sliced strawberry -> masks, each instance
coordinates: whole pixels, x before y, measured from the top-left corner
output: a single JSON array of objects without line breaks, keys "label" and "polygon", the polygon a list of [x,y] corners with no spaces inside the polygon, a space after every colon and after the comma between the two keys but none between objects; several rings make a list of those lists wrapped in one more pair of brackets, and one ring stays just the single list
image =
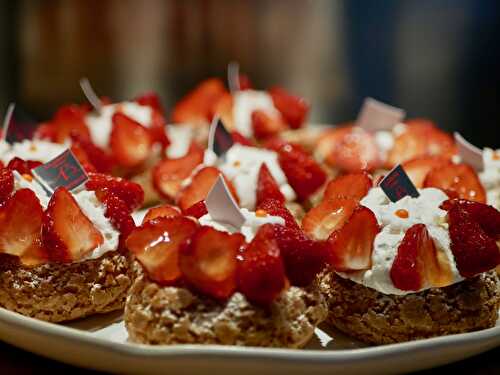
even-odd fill
[{"label": "sliced strawberry", "polygon": [[281,292],[285,288],[286,282],[285,270],[283,261],[280,255],[280,250],[275,236],[273,224],[266,224],[260,227],[256,235],[250,244],[244,249],[239,258],[237,273],[237,280],[238,290],[243,293],[248,300],[256,304],[267,305],[271,303]]},{"label": "sliced strawberry", "polygon": [[41,245],[41,240],[40,235],[42,223],[43,209],[39,201],[34,192],[28,189],[20,189],[6,202],[0,213],[0,253],[5,253],[18,256],[26,264],[37,264],[47,260],[47,255]]},{"label": "sliced strawberry", "polygon": [[180,210],[176,207],[168,204],[164,204],[164,205],[158,207],[154,207],[148,210],[144,218],[143,219],[142,223],[161,217],[173,217],[180,216],[181,214]]},{"label": "sliced strawberry", "polygon": [[128,207],[130,212],[142,206],[144,199],[144,192],[142,188],[139,184],[120,178],[98,173],[89,173],[89,179],[86,183],[86,188],[89,190],[95,191],[98,198],[102,198],[109,193],[121,199]]},{"label": "sliced strawberry", "polygon": [[282,217],[285,221],[285,226],[291,228],[299,230],[300,228],[291,212],[284,206],[281,202],[274,199],[266,199],[257,206],[257,212],[259,215],[261,211],[268,215]]},{"label": "sliced strawberry", "polygon": [[50,261],[69,262],[81,259],[97,247],[104,242],[104,238],[82,211],[72,194],[62,187],[55,191],[50,200],[47,208],[44,214],[42,226],[42,238],[43,244],[49,255]]},{"label": "sliced strawberry", "polygon": [[83,149],[79,144],[73,143],[70,148],[72,152],[85,171],[85,172],[89,173],[98,171],[96,169],[90,161],[86,153]]},{"label": "sliced strawberry", "polygon": [[175,106],[172,115],[172,123],[210,124],[212,117],[215,105],[221,97],[227,93],[223,83],[220,79],[212,78],[204,81],[178,102]]},{"label": "sliced strawberry", "polygon": [[308,103],[303,98],[289,94],[287,91],[279,87],[274,87],[269,90],[274,106],[280,111],[283,117],[292,129],[296,129],[301,127],[305,121],[309,111],[310,107]]},{"label": "sliced strawberry", "polygon": [[183,276],[188,282],[201,292],[218,299],[226,299],[230,297],[236,289],[236,280],[237,254],[245,242],[243,235],[239,233],[233,234],[222,232],[207,226],[203,226],[198,229],[188,242],[181,247],[179,255],[179,266]]},{"label": "sliced strawberry", "polygon": [[242,90],[248,90],[253,88],[252,82],[248,76],[243,74],[240,74],[239,77],[239,89]]},{"label": "sliced strawberry", "polygon": [[293,229],[280,225],[274,225],[275,235],[281,254],[283,258],[287,275],[292,285],[304,287],[310,284],[315,278],[318,273],[325,267],[328,256],[327,249],[324,242],[320,241],[314,241],[310,239],[300,230]]},{"label": "sliced strawberry", "polygon": [[358,206],[354,211],[348,221],[339,229],[333,232],[328,239],[328,243],[330,254],[330,262],[334,269],[338,271],[353,271],[371,269],[371,258],[375,236],[379,233],[380,229],[375,216],[371,210],[363,206]]},{"label": "sliced strawberry", "polygon": [[257,110],[252,112],[251,119],[254,137],[257,139],[262,140],[274,136],[282,131],[286,130],[286,125],[280,117],[269,116],[266,112]]},{"label": "sliced strawberry", "polygon": [[281,192],[278,185],[268,169],[267,164],[263,163],[260,168],[258,176],[256,194],[256,202],[257,206],[263,202],[267,199],[273,199],[279,201],[282,205],[286,201],[284,196]]},{"label": "sliced strawberry", "polygon": [[358,172],[344,175],[337,177],[328,183],[325,190],[323,198],[325,200],[341,197],[352,198],[359,201],[365,196],[373,185],[372,179],[368,173],[364,172]]},{"label": "sliced strawberry", "polygon": [[255,146],[255,144],[250,140],[244,136],[240,133],[236,131],[232,131],[231,133],[232,139],[234,143],[238,143],[242,145],[249,146]]},{"label": "sliced strawberry", "polygon": [[380,155],[374,136],[370,133],[358,127],[354,127],[352,131],[344,134],[330,156],[334,166],[347,171],[352,172],[363,170],[372,170],[380,166],[381,162]]},{"label": "sliced strawberry", "polygon": [[2,168],[0,171],[0,206],[2,206],[10,197],[14,190],[14,177],[11,169],[6,168]]},{"label": "sliced strawberry", "polygon": [[500,264],[500,251],[494,238],[490,237],[473,218],[468,212],[459,205],[454,205],[448,212],[449,231],[451,243],[451,249],[455,259],[459,273],[464,277],[472,277],[477,274],[491,270]]},{"label": "sliced strawberry", "polygon": [[198,219],[208,213],[208,211],[204,200],[196,203],[187,209],[183,211],[183,215],[190,216],[194,217]]},{"label": "sliced strawberry", "polygon": [[125,241],[129,235],[136,227],[133,219],[131,213],[129,206],[120,198],[112,194],[108,193],[102,199],[102,203],[106,206],[105,215],[108,219],[109,218],[114,228],[120,232],[119,243],[120,249],[125,249]]},{"label": "sliced strawberry", "polygon": [[452,283],[453,279],[451,269],[445,257],[440,258],[433,240],[430,236],[424,224],[415,224],[407,230],[403,239],[398,247],[397,253],[390,270],[390,276],[393,283],[396,288],[407,291],[417,291],[428,285],[435,287],[443,287]]},{"label": "sliced strawberry", "polygon": [[88,128],[85,123],[85,115],[87,114],[88,110],[83,107],[76,105],[68,105],[60,107],[54,116],[52,123],[54,127],[55,133],[54,141],[58,143],[62,143],[69,139],[71,134],[77,134],[83,138],[90,138],[90,133]]},{"label": "sliced strawberry", "polygon": [[269,149],[278,153],[281,149],[289,144],[290,143],[283,139],[279,136],[275,136],[267,139],[263,141],[262,145],[264,146],[262,147]]},{"label": "sliced strawberry", "polygon": [[427,175],[432,169],[441,167],[449,163],[449,159],[444,158],[439,156],[423,156],[404,162],[402,166],[409,177],[413,183],[417,188],[423,188],[425,179]]},{"label": "sliced strawberry", "polygon": [[306,234],[311,238],[315,240],[325,240],[336,230],[340,229],[349,219],[358,205],[358,203],[354,198],[338,197],[332,199],[324,200],[318,205],[307,212],[302,221],[302,226]]},{"label": "sliced strawberry", "polygon": [[7,168],[13,171],[15,171],[14,170],[18,172],[22,175],[28,175],[32,176],[32,174],[31,170],[41,165],[42,165],[42,163],[38,161],[28,160],[24,160],[18,157],[15,157],[8,163]]},{"label": "sliced strawberry", "polygon": [[152,142],[151,136],[148,129],[124,114],[119,112],[113,114],[112,121],[113,125],[110,137],[110,144],[113,156],[116,162],[122,166],[127,167],[135,167],[146,161],[150,153]]},{"label": "sliced strawberry", "polygon": [[133,253],[146,270],[150,278],[161,284],[171,284],[178,280],[181,276],[181,272],[179,268],[178,261],[179,250],[182,244],[192,236],[198,227],[196,221],[180,216],[179,217],[163,218],[159,218],[149,221],[132,231],[126,241],[127,248]]},{"label": "sliced strawberry", "polygon": [[442,190],[451,198],[460,198],[474,201],[482,203],[486,203],[486,193],[482,185],[476,172],[469,165],[463,164],[453,164],[451,162],[443,166],[432,169],[427,175],[424,182],[424,187],[434,187]]},{"label": "sliced strawberry", "polygon": [[233,97],[230,93],[226,93],[220,97],[216,103],[212,110],[212,116],[218,116],[222,121],[227,129],[231,131],[235,129],[233,114],[233,106],[234,102]]},{"label": "sliced strawberry", "polygon": [[148,129],[152,140],[152,143],[161,145],[162,151],[164,151],[170,144],[170,140],[167,135],[166,129],[167,123],[163,115],[156,111],[152,111],[152,118],[150,126]]},{"label": "sliced strawberry", "polygon": [[41,139],[53,142],[56,142],[57,138],[57,128],[55,123],[51,122],[46,122],[44,123],[40,123],[34,133],[34,138],[37,139]]},{"label": "sliced strawberry", "polygon": [[111,173],[114,163],[112,157],[108,153],[101,149],[92,142],[89,138],[81,137],[80,135],[72,133],[71,136],[72,143],[72,147],[79,147],[80,150],[84,152],[87,159],[92,166],[94,166],[97,171],[98,172],[107,174]]},{"label": "sliced strawberry", "polygon": [[143,94],[135,99],[135,100],[138,104],[151,107],[153,110],[163,115],[165,112],[158,95],[156,92],[151,91]]},{"label": "sliced strawberry", "polygon": [[453,206],[457,205],[469,213],[472,220],[476,221],[488,235],[496,240],[500,240],[500,212],[493,207],[485,204],[467,200],[459,199],[452,199],[444,202],[440,207],[448,212]]},{"label": "sliced strawberry", "polygon": [[334,152],[339,146],[345,136],[353,131],[352,123],[346,123],[331,129],[324,131],[318,138],[315,148],[315,153],[324,161],[331,166],[335,166],[335,160],[333,157]]},{"label": "sliced strawberry", "polygon": [[326,174],[318,163],[304,150],[299,145],[287,144],[281,147],[278,153],[280,165],[286,176],[289,183],[295,191],[300,201],[304,200],[317,191],[326,181]]},{"label": "sliced strawberry", "polygon": [[196,144],[192,143],[186,155],[180,158],[174,159],[164,159],[157,164],[153,169],[153,183],[156,190],[164,197],[173,201],[181,189],[182,181],[190,176],[194,169],[203,162],[204,152],[202,148]]}]

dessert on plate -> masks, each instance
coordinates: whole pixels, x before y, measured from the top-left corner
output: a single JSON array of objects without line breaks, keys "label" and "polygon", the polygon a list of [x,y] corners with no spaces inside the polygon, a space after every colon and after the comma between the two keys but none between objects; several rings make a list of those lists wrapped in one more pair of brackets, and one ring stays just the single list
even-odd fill
[{"label": "dessert on plate", "polygon": [[98,313],[105,313],[123,308],[128,289],[132,280],[129,256],[124,246],[125,238],[135,226],[130,214],[136,208],[142,204],[143,192],[139,185],[121,179],[99,174],[91,174],[86,184],[75,189],[71,192],[60,186],[52,195],[35,179],[28,164],[20,159],[18,163],[0,169],[0,306],[27,316],[51,322],[67,321]]},{"label": "dessert on plate", "polygon": [[419,197],[407,196],[392,203],[380,187],[372,187],[370,177],[364,172],[339,177],[328,184],[323,201],[307,213],[302,224],[305,231],[311,238],[326,241],[329,254],[329,266],[320,278],[320,288],[329,302],[329,324],[346,333],[370,344],[386,344],[478,330],[496,325],[500,303],[499,281],[495,272],[491,272],[500,262],[500,251],[496,241],[500,238],[500,212],[486,204],[458,198],[451,199],[440,189],[428,187],[419,190]]}]

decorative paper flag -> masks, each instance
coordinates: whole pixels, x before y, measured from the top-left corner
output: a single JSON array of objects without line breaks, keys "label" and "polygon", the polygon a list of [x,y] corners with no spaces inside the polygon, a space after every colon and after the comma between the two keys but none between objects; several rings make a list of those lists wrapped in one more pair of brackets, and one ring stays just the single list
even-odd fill
[{"label": "decorative paper flag", "polygon": [[58,188],[62,186],[69,190],[73,190],[88,180],[88,176],[70,149],[68,149],[52,160],[32,170],[34,175],[49,193],[53,193]]},{"label": "decorative paper flag", "polygon": [[387,196],[392,202],[396,202],[406,196],[416,197],[420,196],[416,188],[404,170],[401,166],[402,165],[398,165],[390,171],[382,180],[379,185]]},{"label": "decorative paper flag", "polygon": [[209,149],[213,151],[218,157],[222,158],[229,149],[233,146],[234,142],[230,133],[228,132],[223,123],[217,116],[212,122],[209,130],[208,145]]},{"label": "decorative paper flag", "polygon": [[239,73],[239,65],[238,63],[233,61],[228,64],[227,73],[228,85],[231,93],[233,93],[240,90]]},{"label": "decorative paper flag", "polygon": [[8,108],[4,121],[2,131],[2,139],[10,143],[20,142],[25,139],[31,139],[35,131],[38,126],[38,122],[36,121],[30,116],[23,111],[15,103],[11,103]]},{"label": "decorative paper flag", "polygon": [[216,221],[226,223],[238,229],[242,226],[245,221],[245,218],[241,212],[240,209],[232,196],[222,176],[220,175],[207,196],[205,201],[207,208],[207,210],[211,217]]},{"label": "decorative paper flag", "polygon": [[79,83],[82,90],[88,101],[97,112],[101,112],[102,108],[102,104],[100,99],[95,92],[92,87],[89,80],[85,77],[80,79]]},{"label": "decorative paper flag", "polygon": [[454,137],[457,145],[458,153],[462,161],[470,165],[477,170],[481,172],[484,168],[483,161],[483,155],[482,150],[475,146],[470,143],[466,140],[457,132],[455,132]]},{"label": "decorative paper flag", "polygon": [[394,107],[371,98],[366,98],[359,113],[356,121],[356,125],[361,127],[368,131],[390,130],[397,124],[404,120],[406,114],[404,110],[396,107]]}]

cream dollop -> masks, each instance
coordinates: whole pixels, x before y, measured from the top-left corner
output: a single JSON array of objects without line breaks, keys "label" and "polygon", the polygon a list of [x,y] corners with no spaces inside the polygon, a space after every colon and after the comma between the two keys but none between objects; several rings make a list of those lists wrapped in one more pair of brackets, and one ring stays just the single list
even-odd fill
[{"label": "cream dollop", "polygon": [[236,228],[229,224],[215,221],[209,214],[206,214],[199,219],[200,224],[203,225],[209,226],[220,231],[231,233],[240,233],[244,235],[246,242],[251,242],[260,227],[265,224],[277,224],[284,225],[285,223],[284,219],[280,217],[270,215],[260,216],[255,213],[243,208],[241,212],[245,218],[245,222],[240,229]]},{"label": "cream dollop", "polygon": [[25,140],[11,144],[4,141],[0,142],[0,160],[6,165],[11,160],[16,157],[26,160],[30,160],[39,161],[43,163],[46,163],[56,157],[67,149],[69,145],[49,142],[49,141],[35,139],[33,140]]},{"label": "cream dollop", "polygon": [[[420,223],[425,224],[428,231],[435,244],[437,250],[442,251],[449,263],[453,277],[453,283],[463,280],[456,267],[455,260],[450,248],[450,240],[446,212],[439,208],[443,201],[448,199],[447,195],[439,189],[429,188],[419,190],[420,195],[418,198],[406,197],[394,203],[389,200],[381,188],[372,188],[367,196],[361,200],[361,205],[369,208],[375,215],[382,230],[375,236],[372,258],[372,269],[351,273],[339,273],[339,275],[385,294],[403,295],[415,292],[401,290],[395,287],[390,276],[391,268],[399,246],[407,230],[412,226]],[[408,214],[408,218],[402,218],[396,212],[404,209]],[[424,286],[421,290],[430,288],[430,286]]]},{"label": "cream dollop", "polygon": [[166,150],[166,156],[169,158],[180,158],[186,155],[192,142],[194,138],[195,129],[191,126],[187,124],[172,124],[167,126],[166,130],[170,143]]},{"label": "cream dollop", "polygon": [[493,206],[498,209],[500,209],[500,150],[494,150],[486,147],[483,151],[483,164],[484,168],[482,172],[479,173],[480,180],[486,190],[487,194],[487,203]]}]

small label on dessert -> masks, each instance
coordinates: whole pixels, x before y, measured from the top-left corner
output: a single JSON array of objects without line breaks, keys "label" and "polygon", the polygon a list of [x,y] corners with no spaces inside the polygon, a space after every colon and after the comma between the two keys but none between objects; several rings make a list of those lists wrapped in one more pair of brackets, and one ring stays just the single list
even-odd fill
[{"label": "small label on dessert", "polygon": [[387,196],[392,202],[396,202],[405,197],[406,196],[410,196],[415,198],[419,196],[418,191],[402,167],[398,165],[389,172],[381,181],[379,185]]},{"label": "small label on dessert", "polygon": [[228,64],[227,71],[228,86],[230,90],[231,93],[233,93],[240,90],[239,71],[239,65],[237,62],[233,61]]},{"label": "small label on dessert", "polygon": [[457,132],[455,132],[454,137],[457,145],[458,153],[460,157],[462,162],[470,165],[478,171],[482,171],[484,169],[483,160],[483,155],[482,150],[475,146],[470,143]]},{"label": "small label on dessert", "polygon": [[215,118],[211,125],[209,132],[208,147],[219,157],[224,157],[225,153],[233,146],[234,142],[232,137],[225,127],[223,123],[219,118]]},{"label": "small label on dessert", "polygon": [[208,194],[205,201],[208,213],[209,213],[213,220],[229,224],[238,229],[244,224],[245,219],[226,184],[222,175],[219,175],[214,185]]},{"label": "small label on dessert", "polygon": [[8,107],[6,115],[4,119],[2,131],[2,140],[3,140],[9,143],[15,143],[27,139],[32,139],[34,132],[38,125],[39,124],[12,102]]},{"label": "small label on dessert", "polygon": [[403,121],[406,114],[404,110],[381,102],[371,98],[366,98],[359,113],[356,121],[356,125],[368,131],[390,130],[397,124]]},{"label": "small label on dessert", "polygon": [[73,190],[88,180],[88,177],[85,171],[73,153],[69,149],[50,161],[32,170],[33,174],[48,191],[52,193],[58,188],[62,186],[69,190]]},{"label": "small label on dessert", "polygon": [[86,78],[82,78],[79,83],[82,90],[84,94],[88,101],[97,112],[101,112],[102,108],[102,104],[100,99],[95,92],[92,87],[89,80]]}]

